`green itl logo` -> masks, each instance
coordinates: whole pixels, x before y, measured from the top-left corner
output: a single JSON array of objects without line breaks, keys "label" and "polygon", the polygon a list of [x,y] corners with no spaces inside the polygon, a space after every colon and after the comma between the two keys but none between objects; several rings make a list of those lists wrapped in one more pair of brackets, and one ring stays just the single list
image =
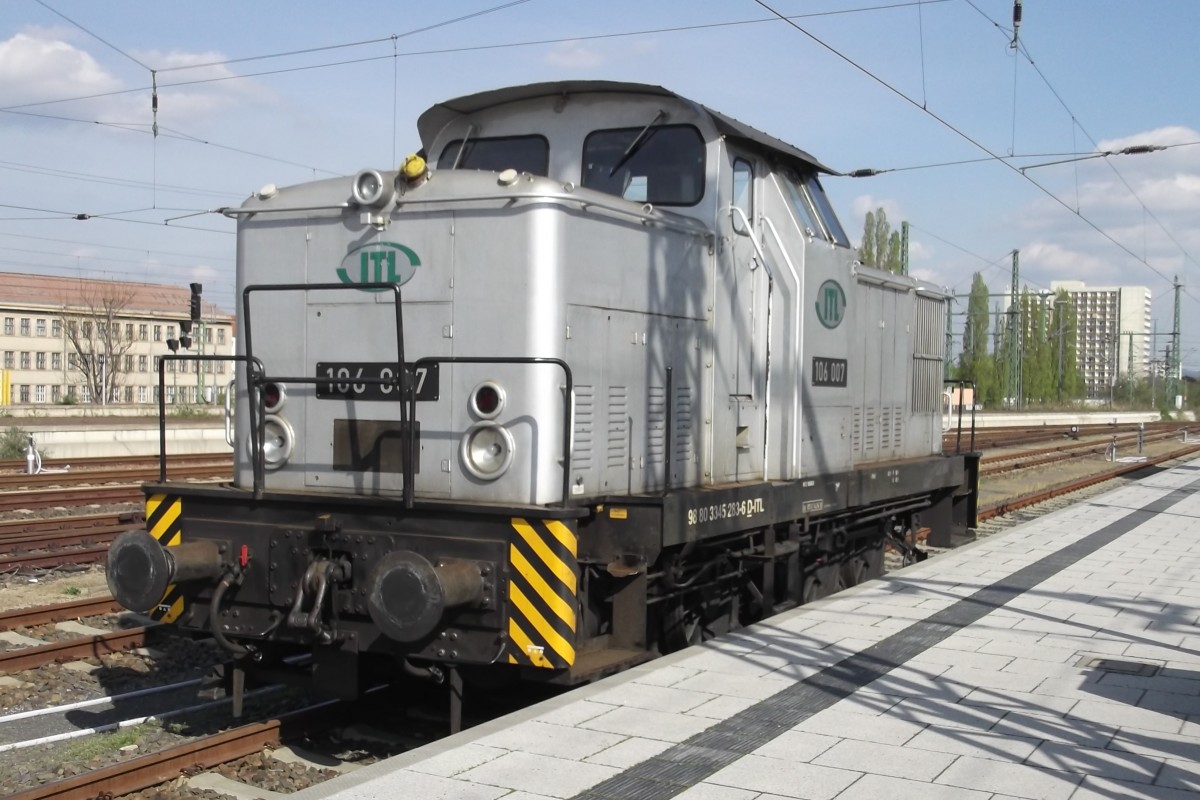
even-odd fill
[{"label": "green itl logo", "polygon": [[816,311],[819,320],[824,327],[831,329],[837,328],[843,318],[846,306],[846,296],[842,288],[836,281],[826,280],[820,287],[817,294]]},{"label": "green itl logo", "polygon": [[[412,250],[400,244],[391,242],[375,242],[350,251],[342,261],[337,274],[342,283],[350,285],[361,283],[397,283],[402,285],[411,279],[420,265],[420,259]],[[363,291],[383,291],[380,289],[367,289]]]}]

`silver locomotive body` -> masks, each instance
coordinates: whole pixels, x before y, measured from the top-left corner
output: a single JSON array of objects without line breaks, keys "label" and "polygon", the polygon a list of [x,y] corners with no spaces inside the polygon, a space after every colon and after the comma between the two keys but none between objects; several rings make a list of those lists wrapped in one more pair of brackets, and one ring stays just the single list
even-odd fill
[{"label": "silver locomotive body", "polygon": [[487,92],[432,107],[418,123],[428,160],[410,157],[400,169],[262,191],[229,214],[238,219],[239,369],[234,483],[204,491],[169,482],[148,486],[148,531],[113,545],[109,581],[118,597],[188,626],[211,629],[231,650],[251,658],[285,646],[311,648],[321,664],[344,664],[362,652],[386,652],[416,671],[500,663],[539,668],[567,680],[583,680],[720,629],[878,574],[884,539],[927,526],[943,542],[973,524],[977,458],[940,452],[945,297],[937,288],[859,265],[817,179],[827,169],[805,152],[656,86],[565,81]]}]

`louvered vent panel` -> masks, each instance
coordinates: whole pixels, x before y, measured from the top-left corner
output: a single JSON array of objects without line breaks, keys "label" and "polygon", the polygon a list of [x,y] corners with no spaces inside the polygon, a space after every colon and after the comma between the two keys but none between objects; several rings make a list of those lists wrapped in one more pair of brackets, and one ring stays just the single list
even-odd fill
[{"label": "louvered vent panel", "polygon": [[575,398],[574,443],[572,462],[577,471],[587,471],[593,467],[594,449],[595,387],[591,385],[578,385],[574,387]]},{"label": "louvered vent panel", "polygon": [[891,449],[892,445],[892,409],[890,406],[882,409],[882,416],[880,432],[880,448],[885,451]]},{"label": "louvered vent panel", "polygon": [[691,387],[682,386],[676,389],[674,413],[675,459],[676,463],[688,463],[694,458],[694,449],[692,436],[693,428],[693,399]]},{"label": "louvered vent panel", "polygon": [[860,454],[862,449],[863,418],[863,412],[861,407],[854,407],[852,413],[852,453],[856,454]]},{"label": "louvered vent panel", "polygon": [[627,464],[629,424],[628,389],[624,386],[611,386],[609,390],[607,416],[607,440],[606,461],[607,467],[619,467]]},{"label": "louvered vent panel", "polygon": [[652,464],[660,464],[665,461],[666,449],[666,413],[667,409],[665,387],[651,386],[648,391],[647,426],[647,463]]}]

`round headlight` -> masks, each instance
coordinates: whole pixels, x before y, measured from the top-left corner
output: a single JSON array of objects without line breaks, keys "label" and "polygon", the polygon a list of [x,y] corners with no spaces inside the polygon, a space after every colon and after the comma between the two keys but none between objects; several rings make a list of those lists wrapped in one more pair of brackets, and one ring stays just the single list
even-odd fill
[{"label": "round headlight", "polygon": [[489,380],[481,383],[472,391],[469,401],[470,410],[473,414],[482,419],[493,419],[499,415],[505,403],[505,393],[503,388],[496,382]]},{"label": "round headlight", "polygon": [[514,451],[514,442],[511,433],[504,427],[494,422],[486,421],[477,424],[467,431],[462,440],[460,456],[463,463],[469,473],[482,480],[493,480],[501,476],[511,465]]},{"label": "round headlight", "polygon": [[[294,447],[295,439],[292,427],[288,421],[280,416],[269,414],[264,419],[262,444],[265,469],[277,469],[283,466],[291,456]],[[255,454],[251,450],[251,458]]]},{"label": "round headlight", "polygon": [[286,400],[286,385],[279,383],[268,383],[262,388],[264,408],[265,412],[269,414],[275,414],[282,408]]},{"label": "round headlight", "polygon": [[379,207],[385,206],[392,200],[394,193],[394,187],[385,179],[381,173],[373,169],[364,169],[357,174],[352,185],[352,196],[357,203],[364,206]]}]

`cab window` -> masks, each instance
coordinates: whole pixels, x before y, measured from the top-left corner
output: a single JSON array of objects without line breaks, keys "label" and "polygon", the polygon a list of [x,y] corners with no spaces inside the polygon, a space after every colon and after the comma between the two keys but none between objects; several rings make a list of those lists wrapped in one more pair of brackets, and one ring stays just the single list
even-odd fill
[{"label": "cab window", "polygon": [[805,189],[824,225],[831,241],[836,244],[845,247],[850,247],[849,241],[814,171],[805,176],[804,181]]},{"label": "cab window", "polygon": [[734,212],[732,222],[734,230],[740,234],[750,234],[746,227],[747,223],[753,224],[753,167],[748,161],[739,158],[734,160],[732,174],[733,181],[732,192],[732,204],[734,208],[740,210],[741,213]]},{"label": "cab window", "polygon": [[798,225],[809,238],[826,238],[824,230],[820,224],[815,210],[805,191],[800,177],[790,169],[786,169],[779,172],[779,182],[782,187]]},{"label": "cab window", "polygon": [[630,200],[668,206],[689,206],[697,204],[704,196],[705,162],[705,143],[698,130],[690,125],[666,125],[594,131],[584,141],[582,186],[604,192]]},{"label": "cab window", "polygon": [[452,140],[443,150],[437,162],[438,169],[454,169],[457,160],[457,168],[499,172],[510,168],[520,172],[541,176],[548,176],[548,141],[540,135],[467,139],[465,147],[462,139]]}]

